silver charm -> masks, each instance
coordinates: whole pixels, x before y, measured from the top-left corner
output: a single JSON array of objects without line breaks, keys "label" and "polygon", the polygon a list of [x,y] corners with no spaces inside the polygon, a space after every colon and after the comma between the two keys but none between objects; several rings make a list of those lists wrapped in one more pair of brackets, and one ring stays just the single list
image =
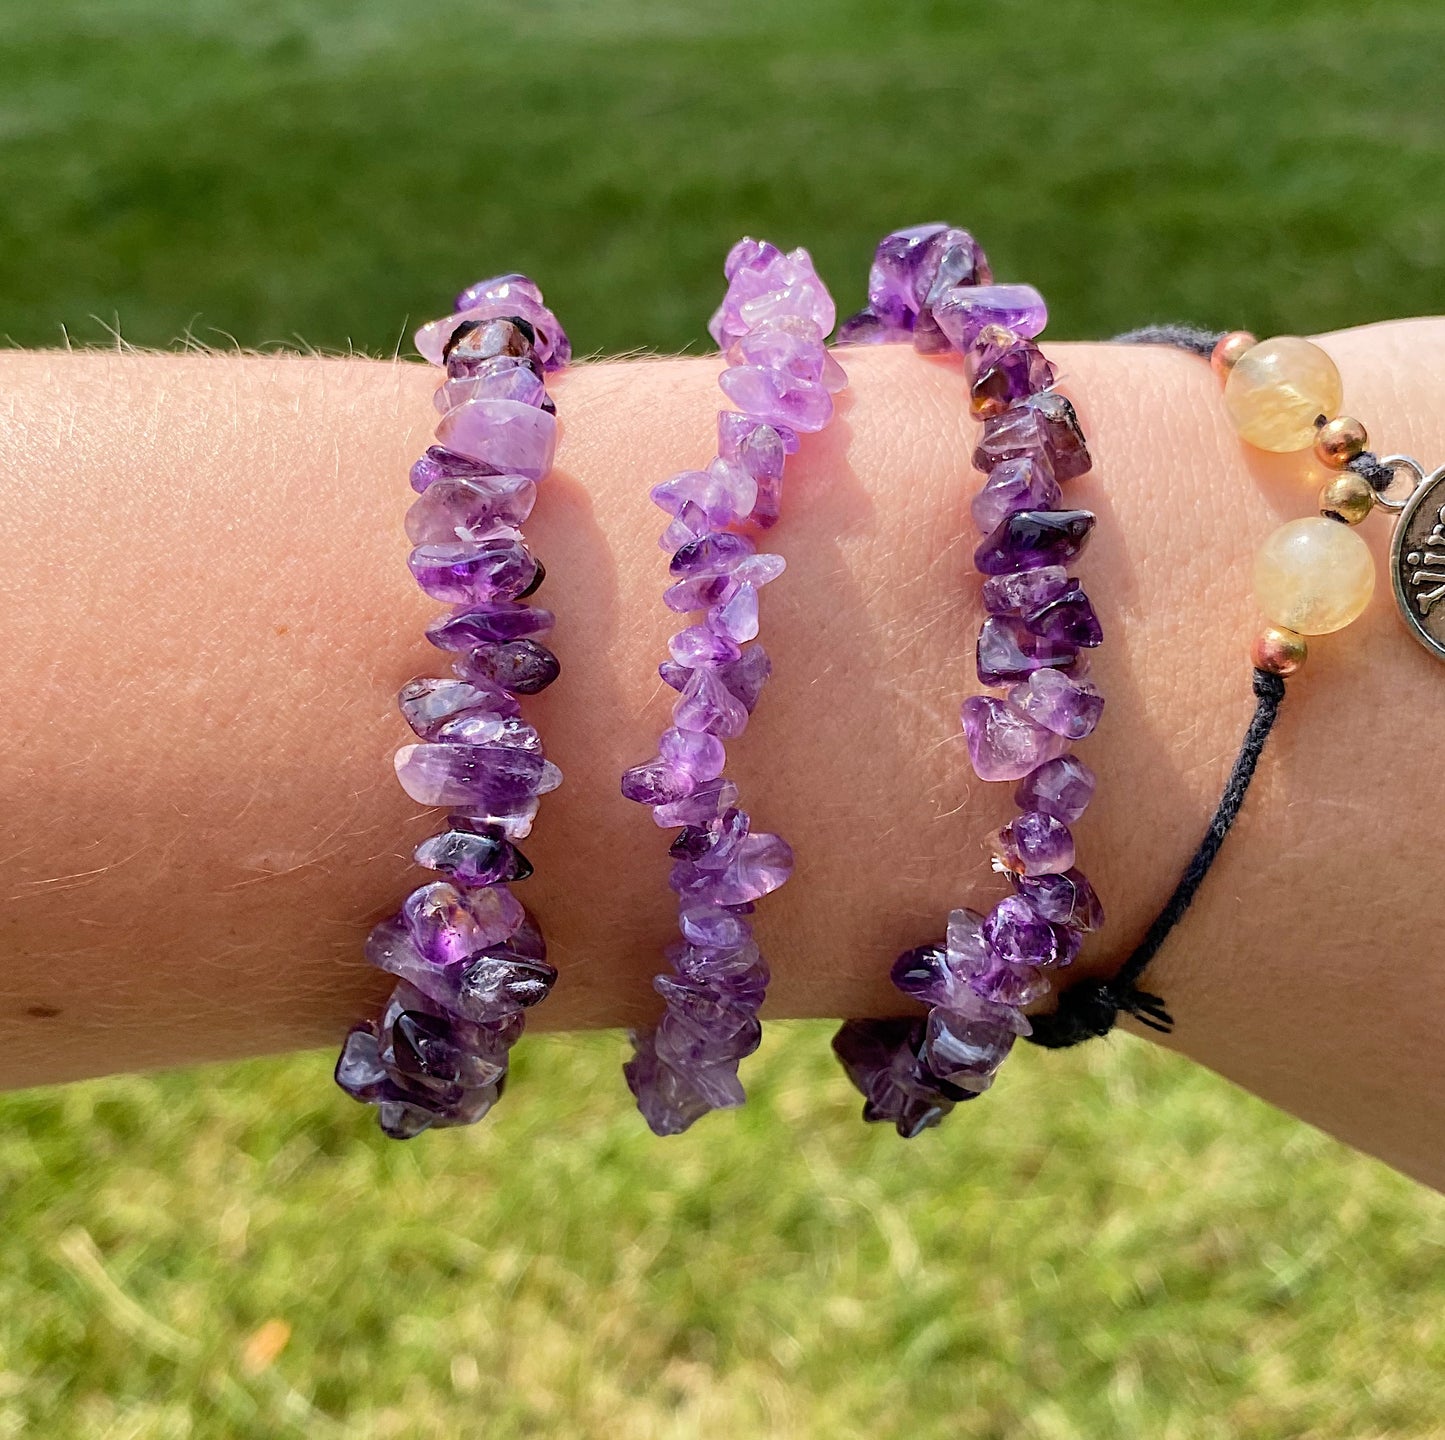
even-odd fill
[{"label": "silver charm", "polygon": [[1427,475],[1419,462],[1406,455],[1383,456],[1380,463],[1410,473],[1416,482],[1411,492],[1401,500],[1379,495],[1376,503],[1398,513],[1390,553],[1392,585],[1398,608],[1410,632],[1438,658],[1445,660],[1445,465]]}]

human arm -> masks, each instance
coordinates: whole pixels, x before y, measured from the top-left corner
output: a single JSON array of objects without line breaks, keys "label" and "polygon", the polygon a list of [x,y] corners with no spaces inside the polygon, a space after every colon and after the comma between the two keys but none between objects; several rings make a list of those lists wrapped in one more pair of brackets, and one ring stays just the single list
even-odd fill
[{"label": "human arm", "polygon": [[[412,846],[433,824],[395,786],[388,754],[405,736],[392,696],[411,674],[444,672],[419,632],[435,611],[404,570],[405,469],[429,435],[431,375],[418,365],[306,357],[19,353],[0,358],[0,557],[7,640],[0,663],[9,739],[1,769],[5,1013],[13,1020],[0,1081],[14,1085],[333,1042],[388,986],[359,956],[366,928],[405,893]],[[759,912],[758,935],[775,974],[766,1015],[879,1015],[899,1008],[886,974],[894,953],[938,934],[948,908],[995,895],[982,838],[1004,816],[1008,790],[972,780],[957,727],[957,702],[976,688],[971,651],[979,596],[969,562],[972,428],[954,365],[888,349],[844,353],[853,384],[839,419],[791,463],[782,521],[770,538],[790,568],[764,595],[763,635],[776,669],[730,767],[760,824],[788,836],[799,856],[795,879]],[[1445,1062],[1436,1036],[1445,1013],[1445,969],[1430,959],[1431,898],[1445,873],[1433,836],[1445,784],[1444,670],[1402,632],[1383,586],[1364,620],[1321,643],[1296,681],[1242,820],[1194,908],[1148,976],[1179,1021],[1173,1045],[1258,1093],[1435,1184],[1445,1183]],[[1079,965],[1108,971],[1148,923],[1200,835],[1248,714],[1251,554],[1275,523],[1314,507],[1292,461],[1251,463],[1227,426],[1208,367],[1178,354],[1106,346],[1052,346],[1097,460],[1071,494],[1101,518],[1080,568],[1107,630],[1094,672],[1109,702],[1099,732],[1080,749],[1101,780],[1077,839],[1111,917]],[[616,791],[619,770],[645,757],[671,695],[655,677],[669,625],[650,484],[711,454],[717,362],[699,358],[579,366],[556,384],[564,440],[528,531],[546,565],[563,679],[528,707],[566,779],[524,847],[537,868],[524,896],[543,921],[562,980],[531,1021],[538,1029],[630,1024],[656,1013],[649,982],[670,929],[664,834]],[[1387,448],[1445,455],[1445,424],[1428,401],[1445,363],[1445,323],[1425,321],[1329,336],[1352,409]],[[1380,554],[1385,524],[1366,528]]]}]

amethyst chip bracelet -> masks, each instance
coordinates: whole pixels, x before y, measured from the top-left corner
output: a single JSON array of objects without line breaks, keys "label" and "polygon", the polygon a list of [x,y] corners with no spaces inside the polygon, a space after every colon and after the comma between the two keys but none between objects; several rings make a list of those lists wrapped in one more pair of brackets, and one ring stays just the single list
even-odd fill
[{"label": "amethyst chip bracelet", "polygon": [[543,380],[571,359],[567,337],[533,281],[514,273],[477,283],[457,297],[454,313],[417,331],[417,349],[446,373],[435,395],[438,441],[413,465],[410,482],[419,495],[406,516],[411,572],[426,594],[453,607],[426,631],[431,644],[454,655],[451,677],[414,679],[398,695],[402,715],[419,739],[396,752],[397,779],[413,801],[449,810],[445,829],[416,848],[415,861],[439,877],[411,891],[398,912],[375,927],[366,943],[366,959],[398,980],[380,1016],[353,1026],[334,1072],[342,1090],[377,1109],[380,1127],[391,1138],[411,1138],[429,1128],[475,1123],[491,1109],[506,1082],[509,1050],[523,1030],[525,1009],[544,999],[556,979],[539,926],[509,888],[533,872],[516,842],[529,834],[541,795],[557,787],[562,775],[546,758],[538,732],[522,719],[519,698],[542,690],[558,676],[557,658],[537,638],[553,626],[553,614],[528,602],[546,574],[520,532],[552,463],[558,423]]},{"label": "amethyst chip bracelet", "polygon": [[960,710],[969,757],[979,779],[1014,782],[1019,814],[991,838],[994,868],[1007,876],[1014,890],[984,915],[963,907],[950,913],[944,942],[923,945],[899,955],[890,972],[897,990],[928,1008],[923,1018],[849,1021],[837,1032],[833,1049],[865,1099],[864,1120],[891,1123],[907,1138],[937,1123],[957,1104],[986,1090],[1017,1039],[1032,1031],[1023,1009],[1049,991],[1046,972],[1071,965],[1086,933],[1103,923],[1099,898],[1076,864],[1072,826],[1092,799],[1095,775],[1071,750],[1097,726],[1104,700],[1088,679],[1087,652],[1102,641],[1102,629],[1083,587],[1069,573],[1096,523],[1092,512],[1063,506],[1063,486],[1092,467],[1074,409],[1054,388],[1056,371],[1034,342],[1048,318],[1043,300],[1031,286],[994,284],[984,253],[969,233],[940,223],[893,232],[879,244],[869,276],[867,308],[840,327],[839,343],[912,342],[921,353],[957,352],[964,362],[971,411],[984,425],[972,462],[987,478],[970,505],[982,538],[974,553],[986,612],[977,641],[979,682],[1005,693],[968,697]]},{"label": "amethyst chip bracelet", "polygon": [[709,327],[727,362],[718,383],[737,409],[718,413],[718,452],[705,470],[687,470],[654,487],[651,498],[671,518],[659,541],[672,555],[664,604],[679,615],[702,614],[671,637],[660,677],[679,694],[656,757],[623,773],[623,795],[650,807],[657,826],[680,831],[672,842],[670,886],[678,897],[680,937],[666,951],[672,970],[653,980],[666,1008],[657,1028],[633,1033],[634,1054],[624,1072],[648,1126],[658,1134],[678,1134],[712,1109],[737,1107],[745,1101],[737,1067],[761,1040],[758,1012],[770,977],[748,920],[757,900],[788,881],[794,854],[781,836],[756,830],[733,782],[725,777],[725,741],[742,734],[771,668],[759,634],[758,590],[783,572],[783,557],[759,551],[748,531],[769,528],[778,520],[785,458],[799,448],[799,434],[821,430],[833,415],[832,395],[847,384],[842,370],[825,348],[836,310],[805,249],[785,254],[767,242],[745,238],[732,248],[724,267],[728,290]]}]

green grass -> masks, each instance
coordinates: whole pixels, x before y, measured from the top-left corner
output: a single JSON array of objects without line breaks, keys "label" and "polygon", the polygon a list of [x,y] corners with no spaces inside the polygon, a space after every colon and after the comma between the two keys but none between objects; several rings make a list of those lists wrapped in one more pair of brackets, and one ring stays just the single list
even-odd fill
[{"label": "green grass", "polygon": [[[523,1043],[514,1097],[489,1126],[404,1147],[388,1144],[330,1090],[324,1056],[85,1086],[6,1102],[0,1152],[7,1188],[0,1431],[85,1437],[325,1435],[311,1411],[346,1418],[347,1436],[851,1437],[1246,1437],[1439,1435],[1445,1344],[1440,1318],[1445,1202],[1137,1041],[1064,1057],[1022,1053],[988,1106],[912,1147],[856,1123],[854,1097],[828,1062],[824,1027],[784,1026],[750,1065],[754,1099],[739,1117],[718,1117],[661,1150],[621,1100],[616,1037]],[[248,1364],[248,1337],[278,1318],[291,1327],[290,1343],[270,1367]]]},{"label": "green grass", "polygon": [[[327,1083],[328,1057],[312,1056],[10,1096],[0,1110],[0,1436],[169,1440],[173,1437],[753,1437],[1112,1437],[1438,1437],[1445,1411],[1445,1203],[1182,1062],[1124,1039],[1075,1056],[1020,1055],[986,1106],[911,1146],[859,1126],[819,1026],[777,1027],[748,1071],[753,1103],[664,1146],[641,1131],[621,1089],[617,1037],[522,1042],[509,1103],[478,1131],[389,1146]],[[1054,301],[1056,334],[1099,335],[1162,316],[1287,331],[1435,310],[1445,241],[1440,95],[1445,13],[1419,3],[874,3],[561,0],[528,4],[216,0],[0,0],[0,332],[22,344],[177,337],[389,349],[447,292],[479,274],[520,265],[540,277],[584,350],[700,344],[724,246],[745,229],[811,247],[845,303],[856,303],[873,238],[899,222],[948,216],[976,226],[1003,276],[1035,279]]]}]

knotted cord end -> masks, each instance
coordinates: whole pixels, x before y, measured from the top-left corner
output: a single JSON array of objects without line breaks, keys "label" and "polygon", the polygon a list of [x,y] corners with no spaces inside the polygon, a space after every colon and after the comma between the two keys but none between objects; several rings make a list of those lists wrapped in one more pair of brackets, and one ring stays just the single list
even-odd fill
[{"label": "knotted cord end", "polygon": [[1132,984],[1103,979],[1084,980],[1062,992],[1055,1012],[1030,1017],[1032,1032],[1026,1039],[1044,1048],[1066,1048],[1110,1034],[1121,1011],[1134,1015],[1143,1025],[1160,1033],[1172,1032],[1174,1022],[1161,997],[1135,988]]}]

